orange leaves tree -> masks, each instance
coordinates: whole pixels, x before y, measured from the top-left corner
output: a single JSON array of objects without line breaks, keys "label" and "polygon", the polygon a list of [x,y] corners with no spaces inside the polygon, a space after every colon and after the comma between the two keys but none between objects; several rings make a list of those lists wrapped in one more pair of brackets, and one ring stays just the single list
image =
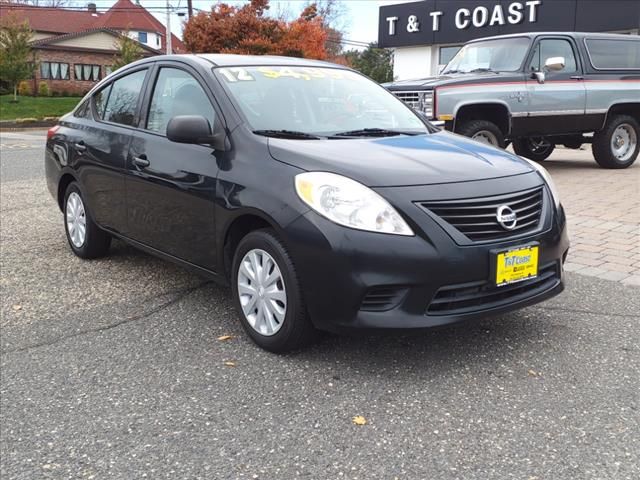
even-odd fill
[{"label": "orange leaves tree", "polygon": [[269,8],[269,0],[254,0],[240,7],[219,3],[213,6],[210,12],[200,12],[185,23],[183,35],[185,44],[190,51],[198,53],[228,53],[261,55],[265,54],[282,55],[326,60],[327,54],[325,47],[328,32],[314,4],[307,6],[297,19],[290,21],[269,17],[266,13]]}]

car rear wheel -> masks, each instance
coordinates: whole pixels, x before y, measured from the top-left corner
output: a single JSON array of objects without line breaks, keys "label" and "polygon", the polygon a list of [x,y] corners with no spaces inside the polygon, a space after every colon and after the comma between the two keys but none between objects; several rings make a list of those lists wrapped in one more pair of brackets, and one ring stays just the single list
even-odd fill
[{"label": "car rear wheel", "polygon": [[505,148],[505,139],[503,134],[499,127],[490,121],[482,120],[474,120],[465,122],[457,129],[457,133],[468,137],[479,142],[501,148]]},{"label": "car rear wheel", "polygon": [[636,119],[630,116],[624,115],[614,115],[608,120],[603,130],[595,134],[593,140],[592,149],[595,160],[603,168],[617,169],[626,168],[632,165],[637,158],[640,150],[640,125]]},{"label": "car rear wheel", "polygon": [[108,253],[111,240],[111,236],[99,228],[93,220],[86,206],[81,192],[76,182],[71,182],[67,188],[64,200],[64,222],[67,239],[72,251],[78,256],[85,259],[101,257]]},{"label": "car rear wheel", "polygon": [[240,241],[234,256],[232,285],[234,300],[244,329],[257,345],[272,352],[284,352],[298,349],[306,345],[314,339],[316,332],[308,316],[299,280],[292,260],[285,246],[271,229],[263,229],[249,233]]},{"label": "car rear wheel", "polygon": [[513,147],[516,154],[534,161],[540,162],[546,160],[553,152],[555,148],[555,145],[547,139],[543,137],[531,137],[527,138],[522,138],[514,139],[513,143]]}]

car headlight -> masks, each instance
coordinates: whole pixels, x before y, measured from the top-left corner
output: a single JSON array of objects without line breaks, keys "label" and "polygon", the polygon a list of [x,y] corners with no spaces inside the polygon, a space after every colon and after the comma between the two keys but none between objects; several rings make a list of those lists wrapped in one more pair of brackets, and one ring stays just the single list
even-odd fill
[{"label": "car headlight", "polygon": [[335,223],[356,229],[374,232],[410,236],[415,235],[411,229],[397,212],[386,200],[369,188],[349,178],[340,175],[324,172],[309,172],[300,174],[295,177],[295,185],[296,191],[301,200],[318,213]]},{"label": "car headlight", "polygon": [[522,157],[520,157],[531,165],[543,179],[547,185],[551,193],[556,208],[559,208],[561,203],[559,194],[554,182],[551,176],[548,172],[543,166],[538,163]]}]

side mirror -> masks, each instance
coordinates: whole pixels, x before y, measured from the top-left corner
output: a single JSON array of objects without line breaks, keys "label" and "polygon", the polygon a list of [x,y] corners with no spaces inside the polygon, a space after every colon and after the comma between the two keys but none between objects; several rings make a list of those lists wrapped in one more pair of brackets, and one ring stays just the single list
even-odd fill
[{"label": "side mirror", "polygon": [[167,125],[166,135],[169,140],[176,143],[195,144],[208,144],[217,150],[226,150],[225,139],[225,134],[221,132],[213,133],[208,120],[202,116],[192,115],[186,115],[172,117]]},{"label": "side mirror", "polygon": [[564,69],[566,64],[564,57],[551,57],[546,59],[544,67],[546,71],[560,71]]}]

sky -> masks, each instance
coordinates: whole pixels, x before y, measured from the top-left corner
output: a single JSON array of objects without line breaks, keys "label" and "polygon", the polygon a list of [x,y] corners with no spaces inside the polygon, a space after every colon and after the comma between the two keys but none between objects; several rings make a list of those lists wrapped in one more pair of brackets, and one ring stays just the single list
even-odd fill
[{"label": "sky", "polygon": [[[345,39],[369,43],[377,40],[378,12],[379,4],[378,0],[340,0],[344,7],[343,30]],[[282,12],[290,12],[292,16],[297,16],[305,5],[310,2],[306,0],[270,0],[271,10],[275,14]],[[140,4],[149,10],[165,25],[166,15],[162,9],[166,8],[166,0],[140,0]],[[171,18],[172,32],[181,37],[181,26],[185,18],[174,14]],[[193,8],[207,11],[218,1],[212,0],[193,0]],[[113,0],[86,0],[95,2],[99,11],[104,11],[116,2]],[[186,14],[187,0],[170,0],[171,6]],[[240,0],[227,0],[226,3],[234,4],[248,3]],[[76,0],[71,3],[75,6],[81,5],[81,1]],[[353,47],[347,45],[347,49]]]}]

